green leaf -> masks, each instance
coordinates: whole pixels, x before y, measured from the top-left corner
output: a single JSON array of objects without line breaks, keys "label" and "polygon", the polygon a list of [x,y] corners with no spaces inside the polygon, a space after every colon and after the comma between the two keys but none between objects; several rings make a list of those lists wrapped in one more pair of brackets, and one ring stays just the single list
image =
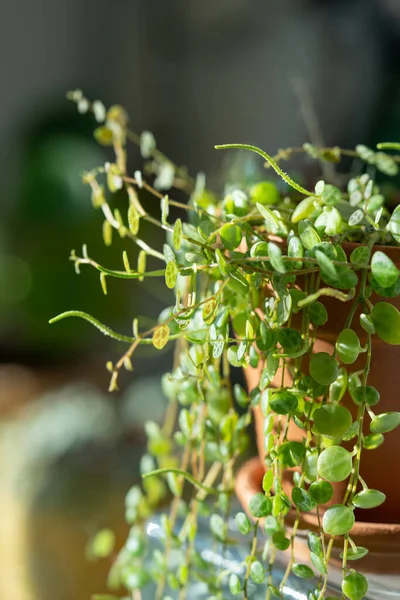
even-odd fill
[{"label": "green leaf", "polygon": [[399,277],[399,272],[396,266],[393,262],[387,255],[380,251],[378,251],[373,254],[371,262],[371,267],[372,275],[376,282],[382,287],[387,288],[395,284]]},{"label": "green leaf", "polygon": [[269,260],[273,268],[277,271],[282,274],[286,272],[286,268],[284,262],[282,258],[282,253],[278,245],[272,242],[268,242],[268,252]]},{"label": "green leaf", "polygon": [[309,368],[311,375],[316,382],[322,385],[329,385],[335,381],[339,374],[339,366],[336,360],[327,353],[321,352],[312,355]]},{"label": "green leaf", "polygon": [[224,247],[230,250],[235,250],[239,245],[242,239],[242,232],[241,228],[237,225],[229,223],[226,223],[221,229],[220,233],[220,237]]},{"label": "green leaf", "polygon": [[325,504],[330,501],[333,495],[333,488],[331,484],[327,481],[323,480],[312,482],[308,490],[309,494],[313,501],[317,504]]},{"label": "green leaf", "polygon": [[267,494],[269,493],[271,489],[273,484],[274,474],[272,468],[265,473],[265,474],[263,478],[262,487],[265,493]]},{"label": "green leaf", "polygon": [[277,233],[279,230],[279,221],[275,214],[268,208],[259,203],[256,203],[257,208],[260,213],[264,219],[266,228],[269,233]]},{"label": "green leaf", "polygon": [[231,595],[235,595],[241,592],[242,588],[240,578],[235,574],[231,574],[229,578],[229,588]]},{"label": "green leaf", "polygon": [[322,556],[323,555],[323,551],[322,547],[321,538],[320,536],[313,532],[308,533],[308,546],[310,551],[318,556]]},{"label": "green leaf", "polygon": [[315,197],[309,197],[302,200],[296,207],[292,214],[291,220],[294,224],[299,222],[312,216],[316,209],[315,201],[316,202]]},{"label": "green leaf", "polygon": [[364,218],[364,214],[363,210],[359,209],[356,210],[356,211],[351,214],[348,220],[348,223],[350,227],[352,227],[356,226],[362,222]]},{"label": "green leaf", "polygon": [[250,198],[253,203],[258,203],[262,205],[273,205],[278,204],[280,200],[280,196],[277,187],[273,182],[269,181],[262,181],[252,186],[250,190]]},{"label": "green leaf", "polygon": [[358,357],[361,350],[360,342],[358,337],[354,330],[350,329],[345,329],[340,332],[335,345],[338,356],[341,361],[346,364],[351,364],[355,362]]},{"label": "green leaf", "polygon": [[278,549],[283,551],[288,549],[290,545],[290,541],[289,539],[285,537],[284,533],[280,531],[276,531],[272,536],[272,539],[273,543],[276,547]]},{"label": "green leaf", "polygon": [[169,289],[173,289],[175,287],[177,280],[178,272],[178,268],[176,262],[171,261],[167,263],[165,271],[165,280],[166,284]]},{"label": "green leaf", "polygon": [[210,518],[210,529],[213,535],[219,540],[223,541],[226,536],[226,523],[224,519],[218,514],[212,514]]},{"label": "green leaf", "polygon": [[290,414],[296,410],[298,405],[298,401],[295,395],[288,391],[282,391],[274,394],[270,402],[270,408],[275,412],[282,415],[286,414]]},{"label": "green leaf", "polygon": [[261,518],[266,516],[270,514],[272,510],[272,503],[270,499],[262,493],[258,493],[251,498],[249,502],[249,509],[252,515],[256,518]]},{"label": "green leaf", "polygon": [[370,406],[374,406],[378,403],[380,399],[380,395],[378,391],[375,387],[371,386],[365,386],[361,385],[356,387],[351,393],[352,398],[354,402],[358,405],[364,404],[364,402]]},{"label": "green leaf", "polygon": [[313,413],[314,424],[320,434],[330,437],[341,437],[350,428],[352,421],[352,417],[350,411],[346,408],[336,403],[325,404]]},{"label": "green leaf", "polygon": [[103,529],[97,532],[95,536],[91,541],[89,545],[89,551],[94,557],[99,558],[105,558],[109,556],[113,552],[115,544],[115,535],[113,531],[109,529]]},{"label": "green leaf", "polygon": [[382,434],[393,430],[400,425],[400,412],[387,412],[376,416],[372,419],[370,425],[370,429],[372,433]]},{"label": "green leaf", "polygon": [[308,314],[311,322],[316,325],[319,326],[323,325],[327,322],[328,318],[328,314],[326,309],[324,305],[319,301],[315,301],[308,306]]},{"label": "green leaf", "polygon": [[236,385],[235,383],[233,390],[235,399],[239,406],[243,407],[247,407],[249,403],[249,397],[247,393],[241,385],[237,383]]},{"label": "green leaf", "polygon": [[317,232],[312,225],[307,223],[307,221],[301,221],[298,226],[301,241],[304,246],[307,250],[312,250],[313,247],[318,244],[321,243],[321,239]]},{"label": "green leaf", "polygon": [[170,330],[167,324],[164,324],[157,326],[153,333],[152,342],[155,348],[161,350],[167,343],[169,339]]},{"label": "green leaf", "polygon": [[344,535],[350,532],[355,522],[354,512],[352,508],[342,505],[334,505],[326,510],[323,517],[323,529],[325,533],[333,536]]},{"label": "green leaf", "polygon": [[294,504],[303,512],[308,512],[315,508],[316,504],[308,492],[302,488],[295,486],[292,491],[292,499]]},{"label": "green leaf", "polygon": [[366,265],[369,263],[370,255],[370,249],[366,246],[357,246],[352,252],[350,256],[350,262],[353,264],[362,264]]},{"label": "green leaf", "polygon": [[324,204],[332,206],[338,204],[341,200],[341,190],[334,186],[329,184],[325,184],[324,189],[322,193],[322,200]]},{"label": "green leaf", "polygon": [[292,441],[288,441],[281,444],[278,450],[278,455],[280,460],[285,467],[293,467],[300,466],[302,462],[306,452],[304,444],[300,442]]},{"label": "green leaf", "polygon": [[324,282],[329,285],[335,288],[339,289],[343,289],[347,290],[356,287],[358,280],[357,274],[352,270],[348,267],[336,265],[336,278],[332,278],[329,274],[321,270],[321,277]]},{"label": "green leaf", "polygon": [[289,328],[283,328],[279,330],[278,336],[278,340],[280,344],[286,353],[291,352],[298,350],[303,345],[303,340],[300,334],[297,330]]},{"label": "green leaf", "polygon": [[374,325],[370,316],[364,313],[361,313],[359,318],[361,327],[368,333],[371,334],[375,334],[375,329]]},{"label": "green leaf", "polygon": [[315,253],[316,258],[321,269],[325,273],[331,278],[336,279],[337,277],[337,271],[335,266],[331,259],[326,256],[323,252],[317,250]]},{"label": "green leaf", "polygon": [[362,600],[366,595],[368,591],[368,582],[364,575],[353,571],[349,574],[348,574],[342,582],[342,591],[345,596],[350,600]]},{"label": "green leaf", "polygon": [[204,304],[202,313],[202,317],[205,323],[211,325],[214,320],[215,319],[218,307],[218,302],[217,298],[213,297]]},{"label": "green leaf", "polygon": [[382,434],[378,433],[376,434],[370,434],[364,437],[363,440],[363,447],[367,450],[372,450],[378,448],[384,441],[384,437]]},{"label": "green leaf", "polygon": [[398,174],[399,168],[397,164],[394,159],[390,156],[382,152],[376,152],[374,163],[377,169],[383,173],[389,176],[394,176]]},{"label": "green leaf", "polygon": [[373,150],[364,145],[358,144],[355,149],[360,158],[365,161],[371,164],[373,163],[375,154]]},{"label": "green leaf", "polygon": [[265,572],[264,568],[259,561],[255,561],[251,564],[250,571],[250,576],[254,583],[259,584],[263,583],[265,579]]},{"label": "green leaf", "polygon": [[[347,553],[347,560],[353,561],[358,560],[362,558],[368,554],[368,549],[364,547],[360,546],[357,546],[355,551],[352,548],[348,548]],[[339,556],[343,559],[343,552],[341,552]]]},{"label": "green leaf", "polygon": [[[299,237],[293,235],[289,238],[288,245],[288,256],[292,258],[297,258],[302,259],[304,255],[304,248]],[[301,269],[303,264],[302,260],[298,260],[290,263],[293,269]]]},{"label": "green leaf", "polygon": [[179,219],[177,219],[174,226],[173,235],[173,245],[175,249],[175,250],[179,250],[181,246],[182,236],[182,221]]},{"label": "green leaf", "polygon": [[329,400],[332,402],[340,402],[344,395],[347,388],[348,383],[348,379],[347,372],[345,368],[341,368],[338,376],[334,382],[330,385],[329,390]]},{"label": "green leaf", "polygon": [[350,475],[352,468],[352,455],[343,447],[334,445],[327,448],[319,455],[317,466],[318,474],[325,479],[332,482],[337,482],[345,480]]},{"label": "green leaf", "polygon": [[358,493],[353,497],[352,501],[353,505],[358,508],[367,509],[374,508],[384,503],[386,499],[386,495],[378,490],[369,489],[367,490],[363,490]]},{"label": "green leaf", "polygon": [[318,572],[325,575],[327,572],[327,570],[325,562],[322,557],[318,555],[313,552],[310,552],[310,558],[313,565]]},{"label": "green leaf", "polygon": [[398,205],[394,210],[389,221],[387,225],[387,228],[391,233],[394,239],[399,243],[400,243],[400,205]]},{"label": "green leaf", "polygon": [[292,570],[295,575],[300,578],[305,579],[314,577],[314,573],[311,568],[307,565],[304,564],[294,563],[292,567]]},{"label": "green leaf", "polygon": [[396,345],[400,345],[400,312],[392,305],[386,302],[379,302],[374,307],[371,316],[377,335],[384,341],[389,344]]},{"label": "green leaf", "polygon": [[245,513],[241,512],[240,512],[236,514],[235,519],[236,524],[241,534],[246,535],[251,532],[252,526],[249,519],[248,518]]}]

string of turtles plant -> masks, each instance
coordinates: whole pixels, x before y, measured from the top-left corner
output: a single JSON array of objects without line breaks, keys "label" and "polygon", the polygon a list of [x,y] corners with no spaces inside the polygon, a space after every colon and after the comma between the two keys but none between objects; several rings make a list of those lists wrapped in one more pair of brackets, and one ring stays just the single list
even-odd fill
[{"label": "string of turtles plant", "polygon": [[[82,112],[93,112],[98,124],[94,134],[98,142],[114,150],[114,160],[82,176],[91,188],[93,206],[104,214],[103,241],[110,246],[114,231],[131,244],[123,254],[119,271],[98,264],[83,246],[82,256],[72,252],[71,258],[78,273],[83,264],[99,270],[102,290],[107,295],[107,280],[114,277],[141,282],[146,278],[163,278],[173,300],[152,328],[144,329],[135,318],[131,335],[117,333],[88,314],[71,310],[52,319],[52,323],[68,317],[81,317],[127,347],[118,361],[106,363],[111,374],[110,391],[116,390],[121,369],[130,371],[137,347],[147,343],[159,350],[174,341],[173,369],[162,378],[163,389],[169,401],[164,424],[147,423],[148,451],[141,464],[144,485],[132,487],[126,498],[126,518],[131,528],[126,543],[116,556],[108,577],[111,590],[123,588],[136,600],[150,580],[156,584],[155,600],[185,599],[191,580],[207,582],[210,600],[226,598],[228,593],[247,600],[253,585],[265,587],[265,598],[282,597],[289,574],[310,579],[310,600],[326,599],[330,556],[335,539],[342,539],[342,598],[361,600],[368,591],[367,578],[352,567],[369,550],[356,546],[351,537],[355,508],[366,509],[380,505],[386,499],[381,491],[369,489],[362,475],[362,450],[379,447],[385,434],[400,424],[400,412],[378,413],[379,392],[368,383],[374,335],[389,344],[400,344],[400,312],[386,300],[400,293],[399,269],[383,251],[371,252],[375,244],[392,245],[400,243],[400,207],[390,213],[374,179],[366,172],[349,179],[346,191],[318,180],[314,190],[306,190],[284,173],[278,163],[301,151],[319,159],[337,162],[344,156],[356,156],[370,168],[395,176],[399,170],[400,155],[390,156],[381,150],[400,150],[400,144],[382,144],[378,153],[360,145],[353,151],[305,147],[281,151],[273,158],[254,146],[235,144],[215,147],[243,149],[258,153],[289,187],[283,197],[271,181],[262,181],[247,189],[230,189],[221,197],[207,190],[202,175],[195,180],[160,153],[150,132],[138,136],[129,130],[126,112],[118,105],[106,110],[101,102],[91,102],[78,90],[68,94]],[[207,515],[215,549],[223,556],[229,543],[228,521],[235,481],[235,467],[248,446],[248,432],[257,404],[264,417],[266,471],[261,491],[250,502],[250,516],[240,511],[235,517],[239,533],[252,538],[241,576],[222,567],[209,568],[196,545],[199,518]],[[329,318],[323,301],[326,296],[337,298],[347,311],[346,325],[338,337],[332,354],[312,351],[319,329]],[[310,565],[295,563],[294,541],[303,513],[316,510],[321,528],[309,534]],[[144,524],[168,493],[173,497],[162,519],[164,549],[148,554]],[[250,394],[238,384],[231,388],[231,368],[262,367],[258,385]],[[139,143],[152,186],[138,170],[131,177],[127,171],[127,141]],[[279,584],[274,583],[274,562],[278,550],[288,550],[287,570]],[[349,479],[342,502],[323,511],[320,507],[332,498],[334,483]],[[291,499],[283,492],[282,475],[287,467],[296,467]],[[142,199],[144,190],[160,203],[160,218],[152,217]],[[341,402],[347,389],[358,410],[356,420]],[[302,442],[289,439],[289,423],[293,422],[304,431]],[[173,186],[188,193],[187,204],[170,198]],[[140,232],[143,221],[155,227],[155,235],[145,241]],[[125,215],[112,206],[117,192],[126,198]],[[352,327],[357,317],[366,335],[364,346]],[[348,257],[342,247],[345,241],[360,242]],[[365,358],[363,369],[353,372],[352,365],[361,353]],[[162,250],[153,246],[161,230],[167,238]],[[270,385],[277,373],[283,374],[281,388]],[[187,219],[170,219],[170,209],[186,215]],[[171,556],[179,554],[179,568],[171,569]],[[385,299],[372,305],[372,289]],[[291,387],[284,386],[284,372],[291,374]],[[131,265],[137,247],[137,265]]]}]

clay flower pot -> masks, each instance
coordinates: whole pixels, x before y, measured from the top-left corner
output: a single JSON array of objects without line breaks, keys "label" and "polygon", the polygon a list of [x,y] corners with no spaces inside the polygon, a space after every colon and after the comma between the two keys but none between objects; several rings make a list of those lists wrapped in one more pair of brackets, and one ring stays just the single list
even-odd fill
[{"label": "clay flower pot", "polygon": [[[386,434],[384,443],[375,450],[364,450],[361,459],[361,474],[371,489],[377,489],[385,493],[387,498],[384,504],[377,508],[369,510],[356,511],[356,518],[369,518],[368,522],[357,521],[352,532],[352,539],[356,536],[364,541],[359,544],[371,548],[370,558],[363,561],[369,563],[375,554],[389,553],[397,556],[397,570],[400,563],[400,489],[400,478],[394,470],[393,457],[400,456],[400,435],[394,431]],[[399,396],[394,387],[395,374],[400,366],[400,346],[387,345],[375,335],[372,338],[372,360],[368,383],[376,388],[380,392],[379,413],[399,410]],[[328,311],[328,322],[323,326],[318,328],[318,335],[313,352],[325,352],[332,353],[337,336],[344,327],[350,304],[345,304],[336,299],[328,297],[319,297]],[[264,419],[259,406],[255,408],[255,420],[257,443],[261,463],[257,472],[264,472]],[[255,369],[249,367],[244,371],[249,391],[258,385],[262,365]],[[400,267],[400,247],[378,246],[373,251],[382,250]],[[347,481],[334,484],[334,495],[330,504],[341,502],[347,485]],[[366,334],[359,324],[360,307],[354,316],[352,327],[358,335],[362,345],[366,343]],[[291,421],[289,429],[289,440],[303,440],[304,432]],[[293,470],[287,469],[283,484],[285,492],[291,497],[291,490],[293,486]],[[371,302],[388,301],[400,310],[400,298],[383,298],[373,293]],[[345,396],[341,402],[355,415],[355,406],[347,391]],[[361,354],[359,358],[351,367],[352,372],[363,368],[365,361],[365,355]],[[302,516],[310,528],[316,525],[316,516],[311,513]],[[358,244],[348,242],[343,246],[348,257]],[[279,370],[272,384],[278,388],[281,384],[281,374]],[[290,386],[292,382],[286,369],[284,380],[284,386]],[[254,494],[260,490],[259,482],[251,485]],[[253,463],[253,472],[251,478],[252,483],[255,476],[255,467]],[[239,490],[239,495],[245,500],[244,493]],[[368,418],[364,429],[368,432]],[[242,474],[243,481],[246,474]]]}]

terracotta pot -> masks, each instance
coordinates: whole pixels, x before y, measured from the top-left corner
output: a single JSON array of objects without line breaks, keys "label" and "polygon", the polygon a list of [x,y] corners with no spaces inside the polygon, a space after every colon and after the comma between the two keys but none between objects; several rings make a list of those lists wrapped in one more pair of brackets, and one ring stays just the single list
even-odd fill
[{"label": "terracotta pot", "polygon": [[[400,524],[400,478],[393,469],[393,457],[400,455],[400,434],[396,430],[385,435],[385,441],[377,450],[363,450],[361,461],[361,474],[371,489],[379,489],[387,495],[386,502],[380,507],[366,511],[360,511],[359,517],[368,517],[371,523],[376,523],[386,531],[389,523]],[[399,410],[400,402],[399,394],[395,392],[397,385],[395,375],[400,365],[400,346],[387,345],[375,335],[372,338],[372,360],[368,383],[379,390],[381,398],[376,412],[386,412]],[[328,311],[328,322],[322,327],[318,327],[318,337],[314,346],[314,352],[332,352],[338,335],[344,326],[351,303],[344,303],[331,297],[319,297]],[[258,451],[262,464],[264,457],[264,434],[263,430],[264,420],[260,409],[258,406],[255,410],[255,421]],[[256,369],[246,368],[245,373],[249,391],[258,385],[262,364]],[[400,247],[375,247],[375,251],[382,250],[400,267]],[[334,485],[334,494],[331,504],[341,503],[348,482],[341,482]],[[362,344],[366,343],[366,334],[359,324],[360,307],[354,316],[352,327],[358,334]],[[288,436],[290,440],[302,440],[305,433],[291,421]],[[288,469],[284,475],[283,487],[286,493],[291,497],[293,470]],[[373,294],[371,299],[373,303],[380,301],[390,302],[400,310],[400,297],[392,299],[384,298]],[[341,403],[348,407],[355,417],[356,408],[347,392]],[[363,368],[365,363],[365,355],[361,354],[358,360],[350,367],[353,372]],[[347,242],[344,248],[348,257],[357,244]],[[281,374],[279,370],[272,384],[278,388],[281,384]],[[286,369],[284,381],[285,386],[290,386],[292,382]],[[365,532],[371,530],[370,524],[359,523]],[[365,424],[365,432],[368,433],[369,418]],[[400,546],[400,532],[397,531],[398,541]]]},{"label": "terracotta pot", "polygon": [[[370,551],[365,557],[357,561],[357,569],[368,572],[391,574],[399,574],[400,556],[400,524],[383,524],[371,522],[356,522],[351,532],[351,537],[357,545],[367,547]],[[258,457],[247,462],[237,474],[235,481],[236,493],[243,507],[249,515],[248,507],[250,499],[253,495],[262,491],[262,480],[264,473],[264,468]],[[298,528],[294,548],[296,562],[309,562],[309,552],[307,544],[307,535],[309,531],[319,531],[316,513],[302,513],[302,519]],[[342,562],[339,555],[343,547],[341,538],[336,538],[332,551],[331,558],[332,564],[340,567]],[[291,511],[287,516],[287,523],[290,528],[295,519],[295,511]]]}]

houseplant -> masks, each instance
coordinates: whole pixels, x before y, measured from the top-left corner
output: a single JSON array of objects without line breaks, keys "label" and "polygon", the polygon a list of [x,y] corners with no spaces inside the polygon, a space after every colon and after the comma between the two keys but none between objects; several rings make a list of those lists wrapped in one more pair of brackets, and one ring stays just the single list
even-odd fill
[{"label": "houseplant", "polygon": [[[131,371],[135,350],[143,343],[160,350],[175,340],[173,371],[163,377],[163,388],[170,402],[163,428],[150,421],[147,425],[149,459],[143,469],[143,489],[133,488],[126,498],[126,516],[131,528],[127,542],[114,561],[110,574],[110,586],[117,590],[122,586],[136,599],[151,578],[157,583],[156,599],[185,598],[190,578],[196,577],[207,582],[210,598],[223,598],[223,583],[228,582],[231,594],[249,598],[249,581],[266,585],[267,598],[281,595],[290,572],[301,578],[310,578],[310,599],[326,599],[330,558],[338,541],[341,547],[343,597],[359,600],[368,592],[367,578],[353,566],[369,552],[352,539],[356,511],[376,510],[386,499],[382,490],[369,487],[369,480],[383,467],[382,448],[399,442],[392,432],[400,423],[400,412],[395,411],[395,363],[400,343],[399,278],[400,207],[390,212],[371,174],[375,168],[389,176],[397,174],[400,156],[390,156],[381,149],[400,149],[397,144],[383,144],[378,153],[360,145],[353,151],[309,146],[281,151],[273,158],[256,147],[236,144],[216,147],[250,150],[262,156],[289,187],[284,196],[271,181],[258,182],[248,190],[228,189],[222,199],[208,190],[202,176],[193,181],[182,168],[175,166],[157,149],[153,136],[147,132],[138,137],[129,130],[127,114],[116,105],[107,111],[75,90],[70,96],[82,111],[92,110],[100,123],[95,132],[97,141],[114,149],[115,159],[82,176],[92,191],[93,206],[104,213],[103,236],[108,245],[114,230],[139,248],[135,268],[128,250],[122,254],[122,270],[112,270],[97,263],[83,246],[82,256],[72,252],[71,258],[77,271],[85,264],[98,270],[104,294],[109,276],[127,279],[163,278],[171,293],[171,305],[147,331],[134,319],[132,336],[116,333],[88,314],[73,310],[53,318],[51,323],[69,317],[83,317],[106,334],[128,346],[121,358],[106,365],[111,374],[110,391],[116,390],[121,369]],[[235,518],[240,533],[252,536],[251,550],[245,562],[243,576],[218,569],[210,573],[195,546],[199,515],[208,514],[211,533],[222,554],[228,545],[227,522],[235,486],[235,467],[248,446],[248,428],[255,412],[257,416],[258,442],[264,471],[261,489],[247,501],[250,518],[240,511]],[[303,187],[283,172],[278,162],[301,150],[321,161],[339,162],[343,155],[357,158],[368,170],[348,177],[345,188],[318,181],[312,191]],[[155,551],[149,567],[142,564],[146,553],[145,522],[166,492],[165,480],[173,498],[163,517],[165,552]],[[126,146],[129,139],[139,143],[146,162],[145,172],[156,178],[151,186],[139,170],[132,177],[127,174]],[[160,252],[139,235],[143,220],[164,232],[168,241]],[[296,532],[309,523],[308,541],[310,565],[297,561]],[[287,568],[279,586],[271,582],[276,551],[288,550]],[[140,198],[144,190],[161,202],[161,218],[153,217]],[[231,368],[245,368],[251,393],[239,385],[231,386]],[[126,192],[126,216],[113,208],[112,196],[118,189]],[[190,195],[187,204],[172,200],[166,192],[174,186]],[[373,451],[379,459],[376,468],[363,471],[364,456]],[[169,568],[171,552],[180,554],[179,567],[172,572]],[[168,216],[173,209],[187,215],[187,222]],[[265,529],[267,535],[262,553],[256,549]],[[380,389],[374,387],[385,367],[385,378]],[[390,514],[394,520],[399,516],[394,504]],[[385,364],[375,368],[380,356],[384,356]],[[183,524],[177,529],[178,514],[183,515]],[[400,493],[395,484],[391,495]]]}]

